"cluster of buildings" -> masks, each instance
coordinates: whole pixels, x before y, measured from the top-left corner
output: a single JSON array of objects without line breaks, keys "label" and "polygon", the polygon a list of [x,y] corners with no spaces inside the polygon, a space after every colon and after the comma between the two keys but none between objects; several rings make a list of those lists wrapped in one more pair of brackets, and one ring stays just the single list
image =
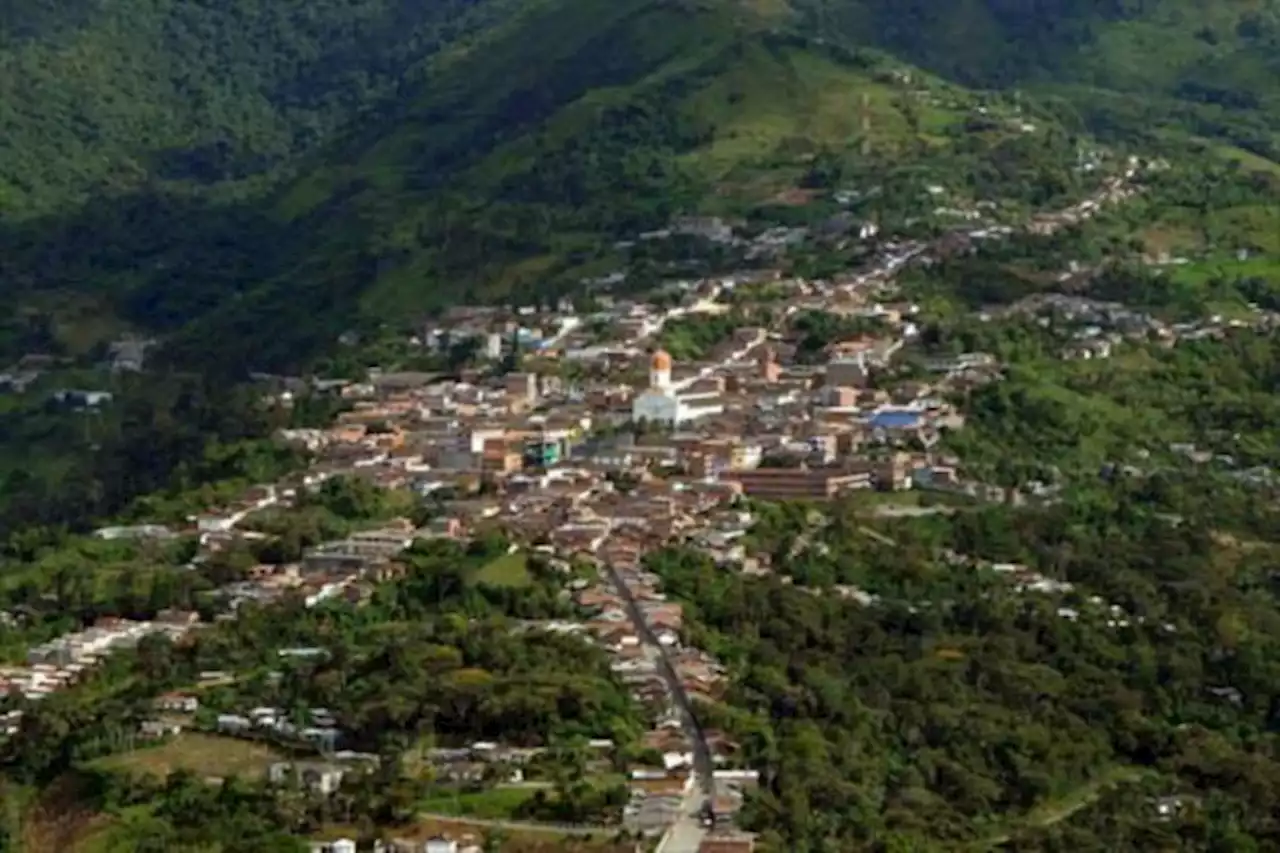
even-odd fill
[{"label": "cluster of buildings", "polygon": [[287,431],[283,437],[317,453],[317,473],[359,475],[387,488],[410,488],[421,494],[473,494],[484,484],[483,499],[456,501],[462,522],[499,515],[506,495],[570,493],[583,482],[676,468],[703,482],[719,482],[746,494],[767,497],[821,497],[857,488],[910,488],[913,482],[948,481],[947,464],[933,453],[944,431],[961,428],[964,420],[947,400],[950,393],[996,378],[999,368],[991,359],[975,353],[920,380],[880,387],[903,338],[859,339],[835,342],[824,365],[799,364],[794,358],[796,347],[780,335],[748,327],[703,360],[680,366],[664,349],[652,347],[634,358],[644,365],[646,379],[638,389],[625,383],[635,364],[602,357],[599,379],[569,387],[528,371],[486,381],[422,379],[420,386],[384,392],[356,383],[342,390],[353,406],[331,428]]},{"label": "cluster of buildings", "polygon": [[[642,833],[663,836],[666,853],[750,853],[755,841],[732,826],[744,797],[759,781],[729,736],[700,725],[700,707],[723,697],[726,670],[711,654],[686,642],[681,604],[668,600],[645,557],[671,542],[689,542],[742,571],[768,571],[740,542],[753,520],[737,498],[824,499],[858,489],[964,488],[957,461],[938,451],[942,435],[965,425],[950,399],[1001,374],[992,356],[973,352],[927,362],[922,373],[901,374],[894,359],[918,337],[914,306],[893,302],[897,271],[938,251],[934,245],[887,243],[870,269],[823,282],[784,279],[776,272],[760,271],[683,285],[670,307],[600,298],[601,310],[580,316],[571,304],[513,310],[461,307],[409,343],[436,352],[470,340],[487,363],[446,378],[425,372],[371,370],[363,380],[316,383],[345,402],[345,409],[328,428],[286,430],[281,437],[310,451],[314,462],[306,473],[249,490],[236,502],[191,520],[204,558],[254,533],[243,524],[257,512],[291,505],[300,493],[336,476],[357,477],[384,489],[404,489],[440,502],[441,512],[426,528],[402,521],[309,548],[292,566],[262,566],[220,591],[230,619],[239,603],[301,594],[309,604],[340,596],[358,603],[373,583],[395,576],[397,555],[418,537],[466,538],[494,528],[550,553],[558,561],[596,566],[594,581],[574,583],[573,597],[586,615],[579,623],[542,628],[578,632],[610,652],[612,670],[649,712],[651,727],[641,738],[650,760],[631,769],[624,823]],[[106,652],[158,629],[182,635],[190,620],[106,625],[32,649],[30,665],[19,676],[0,669],[0,690],[38,694],[60,679],[68,682]],[[701,357],[681,363],[660,345],[663,328],[673,320],[723,313],[738,286],[765,282],[780,294],[764,325],[740,327]],[[264,732],[297,739],[333,755],[342,738],[335,721],[317,708],[306,722],[294,721],[274,707],[216,716],[216,729],[231,735]],[[816,359],[803,355],[794,320],[813,310],[868,320],[873,331],[829,342]],[[320,794],[338,789],[345,768],[329,760],[272,767],[275,782],[298,780]],[[1137,164],[1077,208],[1032,222],[1032,230],[1055,230],[1126,194]],[[434,755],[432,761],[463,782],[503,749],[495,744],[474,744]],[[680,222],[673,230],[736,245],[739,238],[721,221]],[[99,530],[102,538],[155,537],[170,534],[145,526]],[[162,696],[157,711],[190,714],[192,696]],[[457,853],[459,842],[433,838],[417,847],[426,853]],[[768,233],[752,238],[763,246],[786,245],[794,234]],[[351,853],[355,843],[341,840],[314,845],[316,851]],[[1034,588],[1046,581],[1013,571],[1018,583]],[[875,236],[865,223],[849,222],[858,239]],[[993,228],[973,228],[968,240],[999,236]],[[296,389],[287,381],[277,401],[291,403]],[[513,756],[516,767],[533,756]]]},{"label": "cluster of buildings", "polygon": [[29,701],[39,700],[78,681],[117,650],[135,647],[141,639],[152,634],[163,634],[174,640],[180,639],[198,623],[198,614],[186,611],[162,611],[155,620],[135,621],[113,617],[101,617],[89,628],[67,634],[28,649],[26,666],[0,667],[0,697],[18,695]]},{"label": "cluster of buildings", "polygon": [[[1030,234],[1051,235],[1063,229],[1091,219],[1107,206],[1122,202],[1134,196],[1138,191],[1131,183],[1144,166],[1137,157],[1130,157],[1122,173],[1106,178],[1100,192],[1065,209],[1034,216],[1026,228]],[[1149,164],[1147,168],[1158,168],[1158,164]]]},{"label": "cluster of buildings", "polygon": [[[28,702],[41,700],[80,681],[112,654],[122,649],[132,648],[147,635],[162,634],[177,642],[198,623],[198,614],[186,611],[161,611],[154,620],[136,621],[112,617],[101,617],[89,628],[67,634],[29,648],[26,666],[0,666],[0,699],[19,698]],[[23,712],[15,708],[0,713],[0,738],[12,736],[20,730]]]},{"label": "cluster of buildings", "polygon": [[1235,330],[1251,328],[1266,331],[1280,326],[1280,314],[1255,308],[1246,317],[1225,317],[1217,315],[1194,321],[1168,322],[1148,313],[1119,303],[1060,293],[1043,293],[1025,298],[997,312],[982,315],[984,319],[1015,317],[1033,320],[1040,326],[1060,333],[1067,339],[1061,351],[1062,358],[1084,360],[1109,358],[1118,346],[1127,342],[1157,342],[1171,348],[1181,342],[1221,337]]}]

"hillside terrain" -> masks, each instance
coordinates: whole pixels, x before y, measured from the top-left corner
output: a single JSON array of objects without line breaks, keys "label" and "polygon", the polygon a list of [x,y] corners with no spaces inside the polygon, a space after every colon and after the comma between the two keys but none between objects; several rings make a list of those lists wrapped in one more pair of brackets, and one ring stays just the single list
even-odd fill
[{"label": "hillside terrain", "polygon": [[[973,0],[944,7],[863,0],[782,2],[493,0],[426,5],[397,0],[368,4],[124,3],[74,6],[54,14],[41,4],[22,4],[0,34],[0,128],[0,271],[10,292],[75,350],[116,329],[106,318],[177,336],[171,351],[180,362],[205,364],[227,339],[246,342],[217,365],[230,371],[295,364],[325,350],[343,330],[389,319],[404,321],[468,294],[505,300],[575,290],[581,278],[614,265],[607,246],[687,212],[745,214],[796,188],[923,169],[968,181],[974,196],[1001,198],[1042,182],[1056,187],[1084,132],[1145,146],[1199,138],[1210,150],[1274,164],[1280,107],[1276,6],[1272,2],[1099,4],[1060,0],[1029,11],[1001,0]],[[969,124],[977,109],[1032,116],[1049,140],[1036,150]],[[29,350],[28,319],[6,323],[5,350]]]},{"label": "hillside terrain", "polygon": [[856,41],[872,41],[912,62],[966,84],[987,87],[1018,87],[1038,96],[1059,97],[1095,132],[1144,137],[1156,126],[1173,127],[1217,137],[1274,160],[1280,153],[1280,87],[1280,6],[1271,1],[1235,0],[1212,4],[1174,0],[1136,3],[1053,0],[1032,5],[1000,0],[976,0],[940,5],[926,2],[893,3],[869,0],[855,4],[810,4],[806,12],[816,25]]},{"label": "hillside terrain", "polygon": [[0,27],[0,215],[19,216],[66,207],[100,191],[131,190],[157,183],[209,186],[268,174],[328,138],[334,130],[371,109],[411,80],[415,63],[503,15],[503,0],[451,0],[429,3],[401,0],[258,3],[250,0],[75,2],[52,4],[24,1],[7,5]]},{"label": "hillside terrain", "polygon": [[422,8],[409,1],[112,0],[20,1],[0,25],[0,61],[33,63],[9,87],[0,271],[10,309],[0,320],[0,853],[295,853],[445,836],[486,853],[1023,851],[1280,851],[1280,287],[1280,163],[1275,154],[1273,7],[1171,1],[891,4],[877,0],[490,0]]}]

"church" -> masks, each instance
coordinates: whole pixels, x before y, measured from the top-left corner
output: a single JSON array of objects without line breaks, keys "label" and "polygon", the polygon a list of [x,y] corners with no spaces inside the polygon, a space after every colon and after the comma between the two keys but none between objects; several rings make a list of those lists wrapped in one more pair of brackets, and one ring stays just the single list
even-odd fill
[{"label": "church", "polygon": [[652,423],[670,426],[676,426],[720,413],[724,410],[718,394],[697,394],[681,393],[679,388],[671,383],[672,357],[664,350],[659,349],[651,355],[649,367],[649,387],[634,398],[632,406],[632,420],[637,423]]}]

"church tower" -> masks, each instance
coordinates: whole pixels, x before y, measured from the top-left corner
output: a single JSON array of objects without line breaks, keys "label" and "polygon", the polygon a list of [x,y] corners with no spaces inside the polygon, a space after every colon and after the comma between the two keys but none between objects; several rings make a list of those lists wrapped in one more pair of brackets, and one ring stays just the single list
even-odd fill
[{"label": "church tower", "polygon": [[672,357],[664,350],[660,349],[653,353],[650,361],[649,382],[649,388],[662,390],[669,388],[671,381]]}]

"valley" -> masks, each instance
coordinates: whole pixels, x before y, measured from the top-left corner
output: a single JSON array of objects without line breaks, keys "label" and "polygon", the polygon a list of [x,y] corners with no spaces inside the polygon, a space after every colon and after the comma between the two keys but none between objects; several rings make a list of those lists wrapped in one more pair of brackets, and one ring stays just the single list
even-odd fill
[{"label": "valley", "polygon": [[1273,802],[1280,789],[1280,591],[1273,568],[1280,528],[1280,8],[1264,2],[885,3],[880,0],[484,0],[275,3],[230,0],[19,3],[1,22],[0,277],[12,309],[0,323],[0,853],[545,853],[877,853],[1266,850],[1280,846]]}]

